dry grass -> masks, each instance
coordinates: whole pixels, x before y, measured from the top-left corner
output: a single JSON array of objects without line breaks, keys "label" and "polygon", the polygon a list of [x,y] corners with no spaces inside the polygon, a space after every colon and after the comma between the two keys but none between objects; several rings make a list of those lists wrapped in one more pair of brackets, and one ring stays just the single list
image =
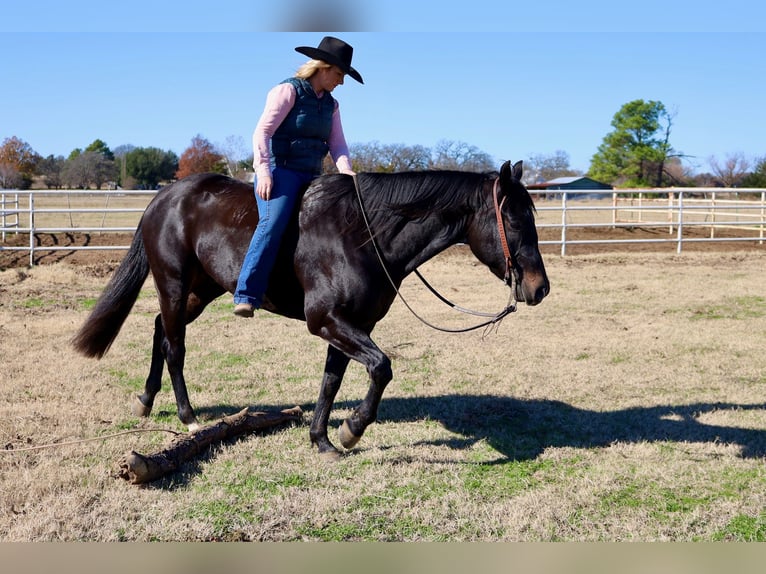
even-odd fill
[{"label": "dry grass", "polygon": [[[553,293],[537,308],[522,307],[492,334],[445,335],[422,325],[398,302],[374,333],[379,345],[393,357],[395,376],[380,405],[379,422],[370,428],[357,449],[333,465],[322,464],[309,443],[307,424],[220,445],[173,476],[143,488],[113,478],[116,465],[127,450],[154,451],[170,440],[163,432],[136,434],[37,451],[20,451],[23,447],[108,435],[128,429],[161,428],[182,430],[167,381],[150,420],[132,418],[128,404],[143,384],[148,365],[152,321],[157,309],[150,281],[110,353],[100,363],[73,355],[67,343],[107,280],[86,268],[63,264],[0,272],[0,450],[0,539],[5,541],[230,540],[662,541],[766,540],[766,292],[766,253],[616,254],[570,258],[546,257]],[[222,299],[189,328],[186,370],[192,401],[202,418],[212,420],[248,405],[274,410],[299,404],[311,416],[324,359],[324,343],[307,334],[304,324],[263,313],[248,322],[231,316],[229,298]],[[459,305],[495,311],[505,304],[508,292],[465,252],[454,248],[422,269],[431,282]],[[416,280],[406,282],[403,294],[430,322],[453,326],[471,323],[436,302]],[[366,392],[366,375],[359,365],[350,366],[331,421],[335,427]]]}]

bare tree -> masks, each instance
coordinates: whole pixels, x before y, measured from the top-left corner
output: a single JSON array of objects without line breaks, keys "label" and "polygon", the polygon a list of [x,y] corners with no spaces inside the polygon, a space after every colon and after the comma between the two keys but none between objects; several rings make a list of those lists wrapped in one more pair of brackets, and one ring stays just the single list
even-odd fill
[{"label": "bare tree", "polygon": [[238,179],[244,179],[246,171],[247,159],[252,155],[242,136],[229,135],[223,143],[218,143],[216,147],[218,152],[223,156],[225,162],[228,175]]},{"label": "bare tree", "polygon": [[582,175],[582,173],[570,167],[570,159],[568,153],[562,150],[557,150],[552,154],[532,154],[524,163],[525,184],[531,184],[545,182],[556,178]]},{"label": "bare tree", "polygon": [[708,161],[713,173],[725,187],[733,187],[739,184],[747,174],[750,168],[750,162],[742,152],[736,152],[727,155],[725,160],[721,163],[715,156],[711,156]]},{"label": "bare tree", "polygon": [[11,163],[0,162],[0,189],[14,189],[19,187],[22,183],[23,179],[20,172],[15,166],[10,164]]},{"label": "bare tree", "polygon": [[48,189],[59,189],[62,185],[62,174],[66,161],[62,156],[50,155],[40,161],[38,167],[38,174],[44,177],[45,184]]},{"label": "bare tree", "polygon": [[693,170],[682,162],[680,157],[670,157],[666,159],[664,166],[664,178],[672,185],[679,186],[688,185],[694,181],[694,175]]},{"label": "bare tree", "polygon": [[402,144],[382,144],[377,142],[362,144],[354,144],[350,146],[350,152],[353,164],[354,170],[360,172],[391,172],[421,170],[427,169],[431,160],[431,153],[429,149],[421,145],[409,146]]},{"label": "bare tree", "polygon": [[439,140],[434,151],[432,163],[430,167],[434,169],[452,169],[464,171],[475,171],[479,172],[490,171],[497,168],[490,156],[476,147],[463,142],[447,140]]},{"label": "bare tree", "polygon": [[106,182],[115,179],[117,174],[117,168],[114,161],[107,158],[101,153],[93,151],[86,151],[73,157],[67,161],[62,173],[62,181],[66,186],[77,189],[87,189],[93,186],[98,190]]}]

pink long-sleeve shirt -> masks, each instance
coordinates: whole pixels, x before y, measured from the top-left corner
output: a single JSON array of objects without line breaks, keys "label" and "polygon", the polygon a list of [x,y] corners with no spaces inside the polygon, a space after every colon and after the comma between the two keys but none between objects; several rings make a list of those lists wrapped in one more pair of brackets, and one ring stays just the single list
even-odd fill
[{"label": "pink long-sleeve shirt", "polygon": [[[270,177],[270,141],[273,135],[294,105],[297,96],[295,88],[291,83],[282,83],[271,89],[268,93],[264,110],[253,133],[254,167],[257,178]],[[332,123],[328,141],[329,151],[339,171],[351,172],[351,164],[348,148],[343,131],[337,99],[332,117]]]}]

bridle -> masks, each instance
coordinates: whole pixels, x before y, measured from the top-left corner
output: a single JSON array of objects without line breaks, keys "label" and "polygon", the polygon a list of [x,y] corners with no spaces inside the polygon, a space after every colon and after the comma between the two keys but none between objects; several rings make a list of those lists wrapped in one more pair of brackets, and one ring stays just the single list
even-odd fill
[{"label": "bridle", "polygon": [[497,228],[505,258],[506,268],[504,276],[504,283],[515,290],[515,285],[509,284],[509,278],[513,283],[515,280],[515,275],[512,273],[513,269],[513,263],[505,231],[505,227],[502,215],[502,207],[506,199],[505,195],[499,203],[498,202],[499,177],[495,179],[493,186],[493,198],[495,213],[497,221]]},{"label": "bridle", "polygon": [[364,206],[357,175],[353,174],[353,179],[356,193],[364,222],[377,257],[385,274],[396,294],[405,306],[416,318],[429,327],[443,332],[456,333],[467,332],[481,328],[485,328],[485,333],[498,326],[502,319],[516,311],[517,306],[515,297],[516,287],[516,279],[513,270],[513,262],[508,244],[501,210],[506,198],[498,201],[499,177],[495,178],[493,186],[493,200],[497,223],[497,228],[505,258],[506,268],[503,281],[509,286],[511,291],[508,303],[504,309],[497,313],[488,313],[475,311],[458,306],[447,299],[428,283],[418,270],[414,270],[415,274],[432,293],[443,302],[459,312],[489,318],[488,320],[470,327],[455,329],[440,327],[432,324],[418,315],[405,299],[395,284],[384,262],[373,233]]}]

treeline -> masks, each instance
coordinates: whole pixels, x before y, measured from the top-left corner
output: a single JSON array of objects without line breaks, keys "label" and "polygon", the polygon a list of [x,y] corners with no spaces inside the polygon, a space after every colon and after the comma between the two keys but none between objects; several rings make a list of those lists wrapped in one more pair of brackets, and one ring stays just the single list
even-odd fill
[{"label": "treeline", "polygon": [[[750,159],[740,152],[729,154],[722,161],[715,157],[706,158],[710,171],[698,173],[694,164],[700,160],[674,148],[671,142],[674,117],[660,101],[634,100],[623,105],[613,117],[611,131],[603,137],[586,174],[570,168],[568,153],[561,150],[548,154],[533,154],[527,158],[500,158],[525,160],[525,183],[538,183],[565,176],[587,175],[593,179],[619,187],[663,187],[670,186],[766,188],[766,156]],[[97,139],[86,148],[73,150],[68,157],[58,156],[41,157],[27,143],[15,136],[6,138],[0,146],[0,189],[32,187],[94,189],[109,187],[152,189],[163,183],[201,172],[216,172],[242,179],[252,177],[252,152],[242,138],[231,136],[221,144],[214,145],[198,134],[178,158],[173,151],[124,145],[111,150],[104,141]],[[433,169],[452,169],[468,171],[489,171],[497,169],[496,160],[475,146],[462,142],[442,140],[433,148],[418,145],[363,143],[350,145],[352,165],[356,172],[388,172]],[[325,171],[332,172],[334,167],[329,157],[325,161]]]},{"label": "treeline", "polygon": [[[15,136],[5,139],[0,147],[0,189],[24,189],[33,186],[54,189],[100,189],[105,188],[154,189],[160,185],[195,173],[214,172],[241,179],[252,177],[253,155],[248,152],[241,138],[229,137],[223,144],[215,145],[198,134],[179,158],[173,151],[150,147],[120,146],[112,150],[103,140],[97,139],[84,149],[76,149],[66,158],[59,156],[40,157],[27,143]],[[497,168],[490,155],[467,143],[443,140],[434,149],[416,145],[368,143],[350,145],[353,167],[357,172],[368,171],[387,172],[432,169],[453,169],[469,171],[489,171]],[[325,171],[332,172],[335,168],[329,156],[325,159]]]},{"label": "treeline", "polygon": [[198,135],[179,158],[173,151],[150,147],[120,146],[112,150],[104,141],[97,139],[84,149],[75,149],[67,157],[50,155],[44,158],[34,151],[29,144],[15,136],[5,139],[0,147],[0,188],[26,189],[34,185],[51,189],[67,188],[76,189],[129,188],[134,189],[154,189],[161,183],[184,177],[193,173],[209,171],[232,174],[224,155],[204,138]]}]

